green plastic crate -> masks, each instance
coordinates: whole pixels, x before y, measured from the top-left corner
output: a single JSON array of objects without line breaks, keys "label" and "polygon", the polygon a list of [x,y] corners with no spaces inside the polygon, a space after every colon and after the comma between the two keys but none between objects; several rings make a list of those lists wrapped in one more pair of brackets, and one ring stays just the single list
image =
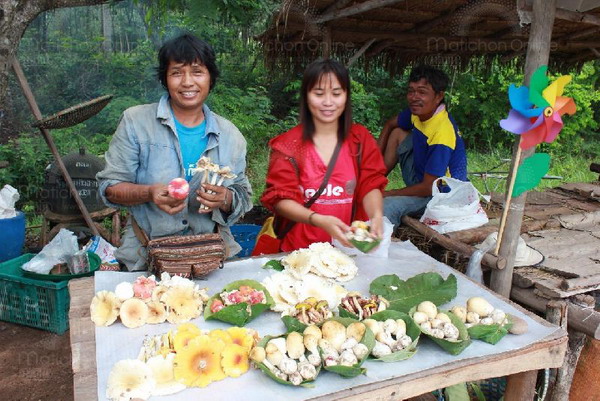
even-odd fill
[{"label": "green plastic crate", "polygon": [[29,326],[53,332],[62,335],[69,327],[68,313],[70,299],[68,289],[68,281],[55,282],[44,280],[39,280],[25,277],[22,271],[21,266],[33,258],[35,254],[25,254],[19,257],[0,264],[0,320]]}]

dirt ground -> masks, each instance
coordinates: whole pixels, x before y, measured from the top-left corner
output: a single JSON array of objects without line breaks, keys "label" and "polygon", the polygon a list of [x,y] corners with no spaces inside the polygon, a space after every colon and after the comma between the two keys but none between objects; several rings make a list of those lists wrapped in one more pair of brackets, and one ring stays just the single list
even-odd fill
[{"label": "dirt ground", "polygon": [[0,322],[0,388],[2,392],[1,400],[12,401],[37,401],[41,400],[64,401],[73,400],[73,378],[71,364],[71,351],[68,331],[60,336],[53,333],[36,329],[4,322]]}]

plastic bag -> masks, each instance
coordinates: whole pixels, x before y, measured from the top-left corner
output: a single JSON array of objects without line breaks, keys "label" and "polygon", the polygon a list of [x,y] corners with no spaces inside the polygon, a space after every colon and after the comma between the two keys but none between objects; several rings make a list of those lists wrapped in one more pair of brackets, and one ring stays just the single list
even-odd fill
[{"label": "plastic bag", "polygon": [[13,187],[7,184],[0,191],[0,219],[8,218],[12,218],[16,216],[15,203],[19,200],[20,196],[17,190]]},{"label": "plastic bag", "polygon": [[[384,216],[383,218],[384,230],[382,239],[378,247],[367,253],[370,256],[387,258],[394,226],[388,218]],[[355,255],[366,255],[356,248],[351,248],[345,247],[338,241],[334,239],[333,242],[333,246],[339,249],[348,255],[354,256]]]},{"label": "plastic bag", "polygon": [[88,251],[95,253],[100,257],[101,261],[101,270],[119,270],[119,265],[114,255],[116,248],[100,236],[93,236],[89,241],[82,249]]},{"label": "plastic bag", "polygon": [[[488,217],[478,201],[481,195],[477,189],[469,182],[462,181],[448,177],[440,177],[433,182],[432,189],[432,198],[427,205],[426,209],[420,221],[427,225],[439,233],[445,233],[473,228],[481,226],[488,222]],[[445,193],[439,192],[438,183],[442,179],[450,189],[450,192]]]},{"label": "plastic bag", "polygon": [[66,263],[69,257],[77,252],[79,249],[76,235],[72,232],[63,228],[59,232],[41,251],[28,262],[21,267],[25,270],[41,274],[48,274],[55,264]]}]

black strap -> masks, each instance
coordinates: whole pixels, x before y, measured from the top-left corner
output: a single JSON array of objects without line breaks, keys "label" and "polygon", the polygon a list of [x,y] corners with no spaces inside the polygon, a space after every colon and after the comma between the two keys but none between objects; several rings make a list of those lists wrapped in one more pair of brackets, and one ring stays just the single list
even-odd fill
[{"label": "black strap", "polygon": [[[313,205],[320,196],[326,187],[330,178],[336,163],[340,151],[343,144],[343,141],[338,140],[332,156],[329,163],[323,180],[318,190],[308,201],[304,203],[304,207],[309,208]],[[293,228],[296,223],[295,221],[290,221],[286,227],[278,234],[278,238],[283,239],[287,234]],[[299,179],[299,171],[297,165],[295,165],[295,161],[293,162],[295,169]]]}]

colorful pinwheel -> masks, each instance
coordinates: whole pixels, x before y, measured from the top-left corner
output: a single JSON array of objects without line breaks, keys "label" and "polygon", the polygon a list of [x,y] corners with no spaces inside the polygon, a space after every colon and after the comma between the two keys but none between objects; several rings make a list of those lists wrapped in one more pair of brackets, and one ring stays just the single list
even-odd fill
[{"label": "colorful pinwheel", "polygon": [[576,111],[576,106],[572,98],[562,96],[565,86],[571,81],[571,76],[567,75],[559,77],[549,85],[549,81],[546,75],[548,66],[540,66],[532,76],[529,89],[525,86],[517,87],[513,84],[509,87],[509,100],[512,107],[507,118],[500,121],[500,126],[508,131],[521,136],[520,148],[528,149],[544,142],[549,143],[553,142],[563,126],[561,115],[566,114],[573,115]]}]

